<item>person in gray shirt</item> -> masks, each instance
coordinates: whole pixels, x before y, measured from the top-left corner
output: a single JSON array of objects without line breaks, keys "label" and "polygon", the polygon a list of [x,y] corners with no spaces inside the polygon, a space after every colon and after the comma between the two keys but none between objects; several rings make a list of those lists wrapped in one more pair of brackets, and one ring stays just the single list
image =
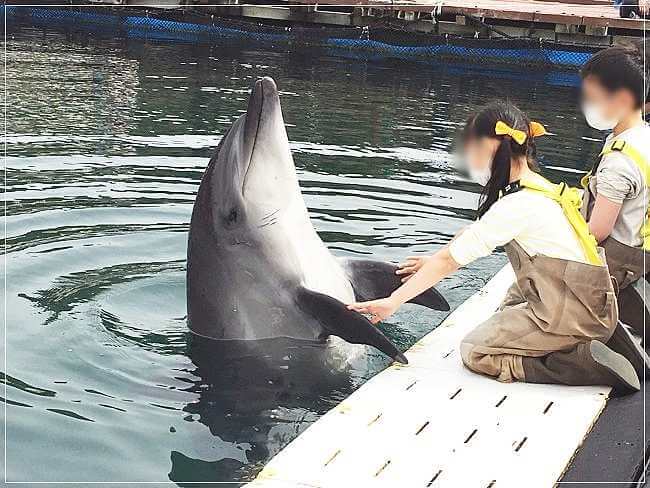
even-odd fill
[{"label": "person in gray shirt", "polygon": [[[645,305],[645,262],[650,250],[648,215],[648,185],[650,178],[650,129],[642,116],[648,89],[644,82],[644,61],[642,53],[636,49],[613,47],[599,52],[590,59],[582,69],[582,107],[587,123],[595,129],[612,132],[608,135],[598,161],[582,181],[585,189],[583,211],[591,232],[605,250],[610,273],[615,279],[619,288],[619,319],[640,334],[644,334],[644,323],[650,324],[650,314]],[[630,347],[629,354],[633,354],[633,347],[624,329],[621,325],[612,340],[621,342],[619,347]],[[637,363],[640,370],[644,363]]]}]

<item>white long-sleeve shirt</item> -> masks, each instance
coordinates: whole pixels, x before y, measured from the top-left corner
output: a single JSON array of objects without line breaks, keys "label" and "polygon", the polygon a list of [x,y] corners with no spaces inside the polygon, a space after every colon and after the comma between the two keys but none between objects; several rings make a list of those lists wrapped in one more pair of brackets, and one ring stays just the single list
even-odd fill
[{"label": "white long-sleeve shirt", "polygon": [[[478,258],[489,255],[496,247],[505,245],[512,240],[516,240],[530,256],[540,254],[551,257],[587,263],[585,254],[573,229],[559,204],[540,193],[523,189],[500,198],[479,220],[470,225],[451,244],[449,250],[452,257],[459,265],[466,265]],[[541,178],[536,175],[531,178]]]}]

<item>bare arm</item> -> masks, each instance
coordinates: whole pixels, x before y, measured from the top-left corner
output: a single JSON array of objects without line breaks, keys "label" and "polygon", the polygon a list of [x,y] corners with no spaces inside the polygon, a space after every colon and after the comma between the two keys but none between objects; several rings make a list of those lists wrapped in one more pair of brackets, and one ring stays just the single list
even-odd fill
[{"label": "bare arm", "polygon": [[[401,281],[405,282],[414,276],[424,265],[427,261],[437,255],[437,253],[429,257],[415,256],[409,256],[404,262],[400,264],[398,269],[396,272],[397,275],[402,275]],[[440,250],[448,250],[453,242],[466,230],[463,229],[456,233],[449,243],[448,243]],[[449,274],[456,270],[454,269]],[[459,267],[457,264],[456,269]]]},{"label": "bare arm", "polygon": [[391,316],[400,306],[433,286],[447,276],[457,270],[460,266],[452,257],[447,246],[446,246],[427,259],[418,271],[388,297],[371,301],[349,304],[348,308],[355,311],[372,315],[371,322],[377,323]]},{"label": "bare arm", "polygon": [[429,258],[422,267],[407,281],[390,295],[400,305],[409,301],[435,285],[440,281],[457,270],[460,266],[453,258],[449,251],[449,247],[447,245]]},{"label": "bare arm", "polygon": [[614,202],[599,194],[596,198],[589,222],[588,222],[590,231],[599,243],[606,239],[610,235],[612,230],[619,215],[622,205]]}]

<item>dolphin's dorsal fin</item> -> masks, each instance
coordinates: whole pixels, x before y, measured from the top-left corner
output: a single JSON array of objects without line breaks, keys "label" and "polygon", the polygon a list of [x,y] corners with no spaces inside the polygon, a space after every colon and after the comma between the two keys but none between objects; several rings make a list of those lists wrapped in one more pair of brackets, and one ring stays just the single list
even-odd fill
[{"label": "dolphin's dorsal fin", "polygon": [[371,345],[393,359],[401,363],[407,364],[408,360],[398,348],[375,326],[365,317],[357,312],[349,310],[346,305],[331,296],[300,287],[296,294],[297,306],[315,318],[320,324],[327,335],[335,335],[351,343]]},{"label": "dolphin's dorsal fin", "polygon": [[[343,265],[354,290],[357,301],[367,301],[387,297],[402,284],[399,275],[394,274],[398,267],[390,263],[368,260],[346,260]],[[430,288],[409,302],[437,310],[450,311],[450,306],[443,296],[434,288]]]}]

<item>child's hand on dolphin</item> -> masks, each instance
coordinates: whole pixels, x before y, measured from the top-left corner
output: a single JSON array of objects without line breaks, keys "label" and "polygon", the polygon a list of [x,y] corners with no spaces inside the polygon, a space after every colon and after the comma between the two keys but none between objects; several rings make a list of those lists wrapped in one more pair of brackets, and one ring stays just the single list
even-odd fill
[{"label": "child's hand on dolphin", "polygon": [[384,320],[393,315],[400,305],[391,297],[390,297],[364,302],[360,302],[352,303],[347,306],[348,309],[356,311],[360,313],[370,315],[370,319],[371,323],[376,324]]},{"label": "child's hand on dolphin", "polygon": [[421,257],[409,256],[405,262],[401,263],[395,273],[398,275],[404,275],[401,279],[402,282],[405,282],[413,276],[426,262],[429,257]]}]

